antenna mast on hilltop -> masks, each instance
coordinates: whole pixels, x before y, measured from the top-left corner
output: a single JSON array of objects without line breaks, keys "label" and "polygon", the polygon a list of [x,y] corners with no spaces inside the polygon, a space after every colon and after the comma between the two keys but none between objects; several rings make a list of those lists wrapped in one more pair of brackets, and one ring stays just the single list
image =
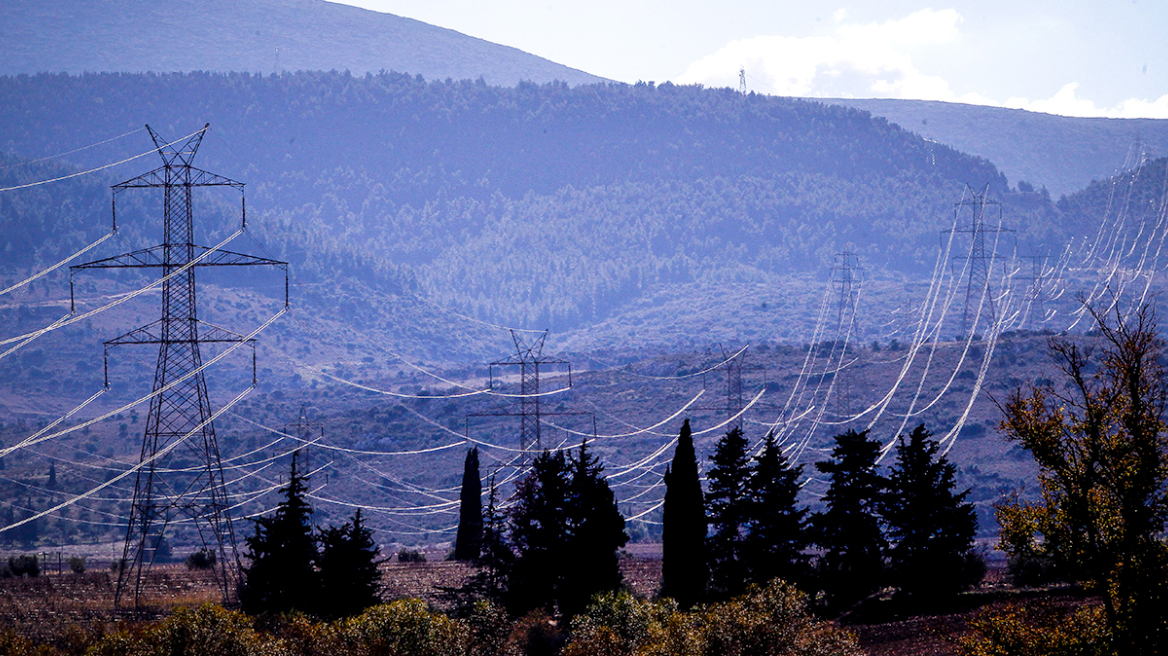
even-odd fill
[{"label": "antenna mast on hilltop", "polygon": [[[112,187],[115,200],[118,193],[130,189],[163,189],[163,244],[72,267],[73,271],[93,269],[159,268],[163,277],[161,319],[104,343],[108,347],[138,344],[158,345],[158,356],[149,413],[146,421],[140,461],[114,601],[118,605],[132,580],[136,608],[142,591],[143,570],[152,566],[170,524],[180,521],[192,521],[204,548],[213,550],[218,560],[217,578],[224,600],[229,599],[234,587],[238,557],[205,378],[200,345],[206,343],[249,343],[252,347],[252,381],[255,385],[255,340],[197,319],[195,267],[250,266],[278,266],[287,273],[287,263],[195,245],[194,241],[192,189],[196,187],[231,187],[241,194],[241,230],[247,226],[242,183],[197,168],[191,165],[209,125],[183,141],[168,142],[147,126],[162,161],[161,167]],[[285,308],[288,302],[285,284]]]},{"label": "antenna mast on hilltop", "polygon": [[747,89],[745,69],[744,67],[740,67],[739,76],[739,91],[744,97],[748,93]]}]

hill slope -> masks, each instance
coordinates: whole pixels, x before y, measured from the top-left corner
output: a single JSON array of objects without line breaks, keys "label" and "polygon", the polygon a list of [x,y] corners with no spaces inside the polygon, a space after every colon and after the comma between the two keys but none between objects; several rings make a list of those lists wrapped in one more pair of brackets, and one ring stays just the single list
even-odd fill
[{"label": "hill slope", "polygon": [[[356,258],[346,272],[403,268],[432,299],[492,321],[564,328],[595,322],[659,284],[774,282],[780,276],[822,274],[839,250],[857,251],[870,269],[926,276],[935,263],[938,233],[952,224],[952,205],[968,182],[1008,198],[1005,180],[989,162],[931,143],[863,112],[794,99],[741,96],[728,90],[662,85],[522,85],[509,89],[471,82],[427,82],[399,73],[356,78],[337,73],[306,73],[273,77],[199,74],[50,76],[0,79],[0,121],[7,127],[2,147],[27,158],[51,155],[150,123],[164,135],[183,135],[209,121],[213,127],[198,158],[201,167],[248,182],[248,203],[256,230],[313,258],[334,246]],[[67,156],[84,168],[143,152],[145,134]],[[1060,227],[1051,221],[1050,205],[1013,208],[1026,219],[1020,239],[1058,239]],[[104,217],[63,217],[73,229],[87,220],[91,234],[107,223]],[[13,243],[16,267],[41,245]],[[135,163],[110,174],[128,177],[153,163]]]},{"label": "hill slope", "polygon": [[48,3],[37,0],[8,0],[0,5],[0,74],[111,72],[228,71],[262,73],[305,70],[346,70],[358,75],[386,70],[420,74],[429,79],[484,79],[488,84],[513,85],[519,81],[589,83],[601,79],[530,54],[407,18],[319,0],[185,0],[161,3],[148,0],[66,0]]},{"label": "hill slope", "polygon": [[1168,154],[1168,119],[1120,119],[1064,117],[1021,110],[933,101],[883,99],[834,99],[827,102],[865,110],[888,119],[906,129],[995,163],[1013,184],[1024,180],[1038,188],[1045,187],[1056,197],[1072,193],[1097,180],[1102,180],[1137,164],[1137,141],[1148,156],[1159,157]]}]

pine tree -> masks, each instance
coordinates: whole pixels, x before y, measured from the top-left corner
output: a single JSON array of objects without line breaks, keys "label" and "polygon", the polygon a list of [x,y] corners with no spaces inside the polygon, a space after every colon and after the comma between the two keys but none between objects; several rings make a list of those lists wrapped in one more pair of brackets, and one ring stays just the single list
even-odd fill
[{"label": "pine tree", "polygon": [[479,556],[483,530],[482,497],[482,487],[479,469],[479,455],[478,448],[474,447],[468,453],[465,460],[460,497],[460,519],[455,544],[454,559],[461,561],[471,561]]},{"label": "pine tree", "polygon": [[615,496],[603,475],[603,467],[598,458],[588,452],[586,439],[580,446],[579,456],[571,459],[572,476],[569,490],[568,519],[569,540],[566,562],[562,563],[563,574],[559,600],[561,612],[569,618],[584,610],[594,594],[619,589],[622,579],[617,551],[627,543],[628,537],[625,531],[625,521],[617,506]]},{"label": "pine tree", "polygon": [[797,499],[800,488],[799,480],[803,470],[803,466],[793,467],[783,454],[772,432],[767,435],[762,452],[755,459],[756,463],[747,485],[748,502],[747,533],[743,548],[747,565],[748,577],[751,582],[765,584],[777,577],[793,583],[804,583],[808,567],[807,558],[803,553],[809,542],[806,518],[809,509],[797,507]]},{"label": "pine tree", "polygon": [[830,486],[823,499],[827,506],[827,510],[812,517],[813,541],[824,550],[817,563],[820,586],[827,594],[829,604],[835,608],[845,607],[877,590],[883,581],[884,553],[886,546],[877,514],[877,505],[886,486],[883,477],[876,472],[876,462],[880,449],[879,443],[869,439],[867,432],[848,431],[836,436],[831,461],[816,462],[816,469],[830,477]]},{"label": "pine tree", "polygon": [[568,551],[569,541],[568,512],[570,477],[568,463],[562,450],[552,453],[545,451],[534,460],[531,473],[519,483],[510,517],[509,536],[516,558],[508,573],[507,607],[516,615],[540,608],[554,613],[556,599],[562,586],[563,556]]},{"label": "pine tree", "polygon": [[340,527],[331,526],[321,531],[319,537],[321,551],[317,561],[321,585],[321,593],[317,607],[319,616],[336,618],[353,616],[380,602],[379,592],[381,577],[378,556],[380,551],[373,539],[371,529],[364,525],[360,508],[350,520]]},{"label": "pine tree", "polygon": [[313,512],[306,499],[308,480],[297,471],[298,452],[293,454],[288,484],[279,490],[283,498],[273,515],[254,519],[255,534],[244,539],[248,548],[247,557],[251,564],[244,569],[239,595],[242,610],[248,614],[276,613],[295,609],[310,612],[315,606],[320,587],[317,573],[314,567],[317,556],[316,544],[309,521]]},{"label": "pine tree", "polygon": [[896,448],[896,462],[890,471],[888,492],[882,503],[882,513],[892,545],[889,551],[892,580],[905,594],[915,597],[936,597],[954,594],[978,582],[984,570],[972,549],[978,522],[973,504],[965,501],[970,491],[956,493],[956,466],[937,454],[939,447],[923,424],[913,430],[906,441],[903,435],[899,436]]},{"label": "pine tree", "polygon": [[708,473],[709,489],[707,496],[709,519],[713,532],[709,539],[710,592],[717,597],[726,598],[740,594],[745,588],[747,574],[742,552],[744,532],[748,511],[747,483],[751,475],[751,468],[747,450],[747,443],[740,427],[733,427],[716,445],[715,452],[710,458],[714,465]]},{"label": "pine tree", "polygon": [[56,490],[58,485],[56,469],[55,468],[55,463],[51,463],[50,468],[48,473],[48,477],[47,488],[51,490]]},{"label": "pine tree", "polygon": [[709,577],[706,544],[708,528],[702,490],[689,420],[685,419],[681,428],[673,460],[667,468],[664,478],[666,489],[664,498],[662,539],[663,559],[662,595],[675,599],[683,609],[688,609],[704,598]]}]

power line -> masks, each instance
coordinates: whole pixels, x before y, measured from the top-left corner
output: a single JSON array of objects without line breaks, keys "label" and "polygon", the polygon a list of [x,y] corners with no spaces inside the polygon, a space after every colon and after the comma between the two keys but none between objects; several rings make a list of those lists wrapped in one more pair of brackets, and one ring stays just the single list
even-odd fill
[{"label": "power line", "polygon": [[[163,273],[161,319],[105,342],[106,348],[127,345],[158,345],[158,356],[150,408],[147,417],[130,516],[115,595],[115,605],[132,586],[135,608],[140,601],[144,571],[152,566],[169,525],[185,517],[193,521],[202,544],[218,552],[220,565],[216,576],[224,600],[231,598],[237,573],[238,555],[215,430],[204,376],[200,345],[206,343],[250,344],[253,349],[253,388],[255,380],[254,339],[198,319],[196,282],[192,266],[275,266],[287,270],[287,263],[228,251],[214,251],[195,245],[192,189],[196,187],[231,187],[243,193],[242,183],[192,166],[208,125],[183,141],[167,142],[147,125],[163,165],[112,187],[114,194],[131,189],[161,189],[163,194],[163,244],[75,266],[71,270],[160,268]],[[197,432],[198,437],[182,455],[194,458],[200,466],[184,472],[159,456]],[[245,209],[241,209],[241,233],[246,227]]]}]

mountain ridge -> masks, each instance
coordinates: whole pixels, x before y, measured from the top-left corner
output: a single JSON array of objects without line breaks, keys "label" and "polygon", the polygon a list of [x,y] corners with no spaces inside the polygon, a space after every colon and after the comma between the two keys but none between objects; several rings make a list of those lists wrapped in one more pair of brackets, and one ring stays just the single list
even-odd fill
[{"label": "mountain ridge", "polygon": [[509,86],[525,80],[541,83],[558,80],[573,84],[601,82],[602,78],[505,46],[405,17],[319,0],[209,0],[158,3],[147,0],[66,0],[48,3],[31,0],[10,0],[0,5],[0,74],[11,75],[59,72],[77,74],[91,72],[153,72],[198,71],[268,73],[304,70],[338,70],[360,75],[384,70],[420,74],[429,79],[484,79],[488,84]]}]

